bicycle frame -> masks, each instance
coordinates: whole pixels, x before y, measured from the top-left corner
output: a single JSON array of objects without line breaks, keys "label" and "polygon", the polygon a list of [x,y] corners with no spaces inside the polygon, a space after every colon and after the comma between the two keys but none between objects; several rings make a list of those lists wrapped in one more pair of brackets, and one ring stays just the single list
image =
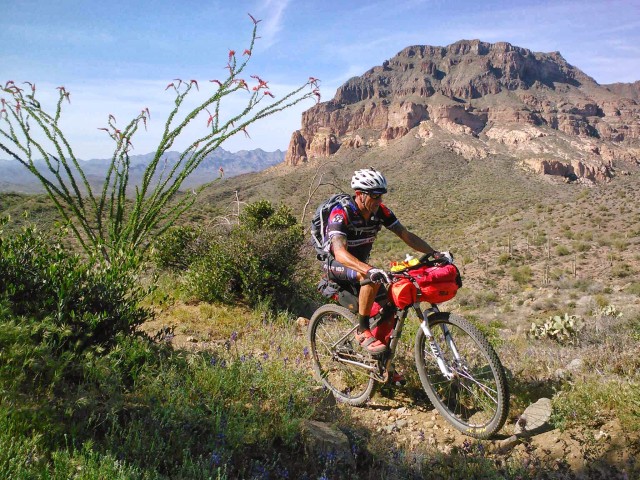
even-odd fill
[{"label": "bicycle frame", "polygon": [[[368,371],[372,374],[374,379],[385,383],[389,377],[398,342],[401,337],[404,325],[409,309],[413,308],[418,318],[423,318],[420,326],[429,342],[432,355],[436,358],[436,361],[443,375],[450,380],[455,376],[445,361],[441,351],[437,343],[433,341],[434,337],[430,329],[428,319],[429,315],[440,312],[438,306],[433,304],[423,312],[418,302],[398,312],[396,324],[391,334],[389,346],[389,353],[383,357],[384,365],[381,369],[380,361],[376,362],[380,365],[378,367],[355,360],[351,360],[336,354],[335,360],[347,364],[353,365]],[[456,360],[461,360],[461,359],[447,325],[442,325],[443,334]],[[336,348],[351,336],[358,326],[353,326],[355,327],[333,344],[332,348]]]}]

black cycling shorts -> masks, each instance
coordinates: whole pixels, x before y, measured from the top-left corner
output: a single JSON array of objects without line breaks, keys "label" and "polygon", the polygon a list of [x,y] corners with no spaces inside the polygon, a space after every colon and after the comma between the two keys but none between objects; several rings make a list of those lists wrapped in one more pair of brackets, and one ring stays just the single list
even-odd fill
[{"label": "black cycling shorts", "polygon": [[323,269],[329,279],[338,282],[346,282],[353,285],[359,286],[359,282],[357,279],[357,272],[343,265],[335,259],[332,258],[323,263]]}]

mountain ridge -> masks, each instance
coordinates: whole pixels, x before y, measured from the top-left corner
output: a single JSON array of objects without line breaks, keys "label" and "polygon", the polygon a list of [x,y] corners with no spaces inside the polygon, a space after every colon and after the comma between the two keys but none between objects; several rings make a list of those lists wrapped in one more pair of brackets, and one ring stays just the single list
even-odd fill
[{"label": "mountain ridge", "polygon": [[345,82],[331,100],[317,104],[302,114],[302,128],[293,132],[285,160],[286,164],[294,166],[314,158],[327,158],[343,149],[383,147],[410,133],[424,139],[425,144],[449,142],[466,160],[481,159],[491,154],[507,153],[524,168],[543,174],[560,176],[568,181],[594,183],[606,181],[640,165],[640,113],[635,84],[600,85],[591,77],[567,62],[559,52],[539,53],[504,42],[489,43],[478,40],[462,40],[445,47],[421,45],[406,47],[390,59]]},{"label": "mountain ridge", "polygon": [[[198,168],[183,182],[182,189],[189,189],[212,181],[221,176],[220,167],[224,172],[224,176],[229,177],[251,172],[259,171],[282,162],[284,158],[284,152],[280,150],[269,152],[261,149],[247,150],[241,150],[234,153],[218,148],[206,157]],[[17,161],[0,159],[0,192],[31,193],[40,193],[45,192],[39,181],[21,164]],[[100,188],[103,184],[106,172],[111,160],[107,159],[92,159],[88,160],[78,160],[86,175],[92,188]],[[140,183],[145,170],[150,161],[154,158],[155,153],[131,155],[130,178],[131,189]],[[181,153],[176,151],[170,151],[165,154],[163,158],[169,166],[175,164]],[[34,161],[43,173],[48,170],[43,159]],[[46,178],[50,178],[52,174],[48,174]]]}]

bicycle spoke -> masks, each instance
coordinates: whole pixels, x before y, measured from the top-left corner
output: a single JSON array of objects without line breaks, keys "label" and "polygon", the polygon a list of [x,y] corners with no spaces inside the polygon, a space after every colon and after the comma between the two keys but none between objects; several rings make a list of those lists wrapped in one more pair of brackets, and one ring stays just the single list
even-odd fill
[{"label": "bicycle spoke", "polygon": [[310,339],[314,369],[321,380],[334,394],[339,399],[353,405],[364,403],[370,394],[373,387],[373,381],[367,367],[370,357],[361,353],[361,347],[353,339],[354,324],[355,320],[348,310],[337,306],[327,305],[315,313],[310,323]]},{"label": "bicycle spoke", "polygon": [[433,339],[440,351],[444,362],[454,377],[449,378],[442,372],[431,349],[423,331],[419,330],[416,345],[416,361],[423,386],[437,409],[458,429],[470,435],[485,439],[503,426],[507,413],[508,392],[502,368],[497,357],[481,333],[470,324],[460,317],[451,318],[450,314],[444,313],[432,318],[429,324]]}]

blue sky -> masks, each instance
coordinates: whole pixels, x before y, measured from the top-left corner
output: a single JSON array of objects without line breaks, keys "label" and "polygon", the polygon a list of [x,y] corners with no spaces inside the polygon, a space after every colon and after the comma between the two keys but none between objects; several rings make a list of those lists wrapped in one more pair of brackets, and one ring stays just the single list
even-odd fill
[{"label": "blue sky", "polygon": [[[65,108],[64,125],[78,158],[108,158],[112,150],[108,137],[97,129],[105,124],[110,113],[124,123],[144,108],[151,108],[151,128],[136,138],[134,154],[153,151],[159,129],[174,97],[163,89],[174,77],[202,81],[223,77],[229,48],[241,52],[248,46],[252,25],[248,12],[260,20],[258,41],[246,73],[268,79],[272,92],[282,94],[305,82],[311,76],[320,78],[323,100],[329,100],[344,81],[382,63],[407,46],[421,44],[444,46],[462,39],[478,39],[489,42],[504,41],[539,52],[559,51],[571,63],[602,84],[640,80],[640,0],[598,0],[509,1],[425,0],[365,1],[341,0],[252,0],[248,1],[180,0],[110,0],[106,1],[54,0],[0,0],[0,81],[35,81],[41,101],[55,98],[57,86],[64,85],[71,93],[72,103]],[[222,147],[230,151],[259,148],[266,150],[286,149],[291,133],[300,126],[300,113],[313,105],[311,101],[250,126],[250,140],[243,135],[229,139]],[[228,105],[232,109],[241,106],[242,97]]]}]

